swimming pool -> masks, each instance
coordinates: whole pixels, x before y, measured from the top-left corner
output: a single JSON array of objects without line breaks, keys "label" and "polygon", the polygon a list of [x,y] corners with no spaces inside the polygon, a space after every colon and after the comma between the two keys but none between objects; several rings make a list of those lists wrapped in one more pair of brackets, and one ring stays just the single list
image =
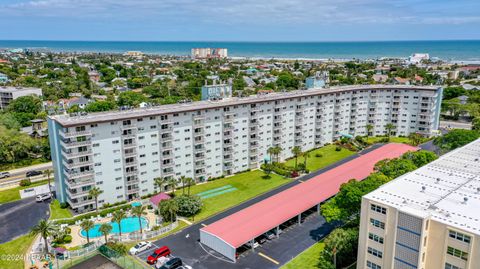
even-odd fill
[{"label": "swimming pool", "polygon": [[136,207],[142,206],[142,203],[140,202],[133,202],[131,205],[131,206]]},{"label": "swimming pool", "polygon": [[[139,222],[137,217],[129,217],[121,220],[121,222],[122,234],[127,233],[134,232],[140,230],[140,227]],[[96,224],[92,229],[88,231],[89,238],[93,238],[103,236],[101,232],[100,234],[99,228],[102,224]],[[110,234],[119,234],[119,227],[117,223],[115,223],[109,222],[112,226],[112,230]],[[148,222],[145,218],[141,218],[142,225],[142,229],[144,229],[148,227]],[[85,230],[81,230],[80,234],[84,237],[88,236]]]}]

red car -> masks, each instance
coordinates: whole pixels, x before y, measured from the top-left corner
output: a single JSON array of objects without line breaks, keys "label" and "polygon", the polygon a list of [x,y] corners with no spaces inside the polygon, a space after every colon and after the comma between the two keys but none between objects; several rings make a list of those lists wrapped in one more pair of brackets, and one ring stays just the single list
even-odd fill
[{"label": "red car", "polygon": [[147,257],[147,263],[150,264],[155,264],[158,258],[167,256],[171,254],[170,250],[166,245],[155,250],[151,255]]}]

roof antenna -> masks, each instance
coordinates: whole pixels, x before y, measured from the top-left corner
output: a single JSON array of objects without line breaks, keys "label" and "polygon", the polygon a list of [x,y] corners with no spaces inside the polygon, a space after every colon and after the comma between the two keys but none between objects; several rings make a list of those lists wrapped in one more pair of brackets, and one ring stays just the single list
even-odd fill
[{"label": "roof antenna", "polygon": [[468,197],[464,197],[463,200],[463,204],[466,204],[468,201]]},{"label": "roof antenna", "polygon": [[437,184],[440,183],[441,178],[440,180],[440,178],[436,178],[436,182]]},{"label": "roof antenna", "polygon": [[477,187],[477,193],[480,193],[480,187]]},{"label": "roof antenna", "polygon": [[424,187],[423,185],[422,188],[421,192],[423,192],[424,193],[426,189],[425,185]]}]

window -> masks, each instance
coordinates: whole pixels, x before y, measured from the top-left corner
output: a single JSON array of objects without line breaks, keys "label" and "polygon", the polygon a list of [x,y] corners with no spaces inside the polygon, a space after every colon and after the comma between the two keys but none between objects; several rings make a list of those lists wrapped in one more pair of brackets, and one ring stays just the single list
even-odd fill
[{"label": "window", "polygon": [[385,229],[385,224],[382,222],[372,218],[370,220],[371,225],[372,225],[379,228],[384,229]]},{"label": "window", "polygon": [[381,266],[378,265],[372,262],[368,261],[367,262],[367,268],[376,269],[381,269]]},{"label": "window", "polygon": [[386,208],[373,204],[371,204],[371,210],[382,214],[386,214]]},{"label": "window", "polygon": [[468,253],[452,247],[448,246],[447,250],[447,254],[451,255],[455,257],[461,258],[461,259],[466,261],[468,258]]},{"label": "window", "polygon": [[370,247],[368,247],[367,252],[370,254],[379,258],[382,258],[383,254],[382,252]]},{"label": "window", "polygon": [[467,235],[454,231],[449,230],[449,237],[455,239],[459,240],[468,244],[470,243],[471,239],[471,237]]},{"label": "window", "polygon": [[384,238],[379,236],[372,233],[369,233],[369,239],[373,241],[377,242],[381,244],[383,244],[384,240]]},{"label": "window", "polygon": [[445,269],[462,269],[460,267],[447,263],[445,263]]}]

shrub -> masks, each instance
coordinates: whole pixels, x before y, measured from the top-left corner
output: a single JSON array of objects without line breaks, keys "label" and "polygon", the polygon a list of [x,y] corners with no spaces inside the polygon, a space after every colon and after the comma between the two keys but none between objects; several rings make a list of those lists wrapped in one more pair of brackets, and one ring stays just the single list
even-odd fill
[{"label": "shrub", "polygon": [[60,208],[63,209],[67,208],[70,206],[68,204],[64,202],[65,203],[60,203]]},{"label": "shrub", "polygon": [[30,179],[24,179],[19,182],[19,186],[23,187],[30,186],[31,184],[31,183]]},{"label": "shrub", "polygon": [[200,197],[199,197],[195,195],[183,195],[173,198],[176,200],[178,207],[178,215],[188,217],[192,216],[198,213],[201,209],[203,205],[202,201],[201,201]]},{"label": "shrub", "polygon": [[63,243],[71,243],[72,241],[72,237],[71,235],[67,235],[63,237]]},{"label": "shrub", "polygon": [[324,156],[320,153],[316,153],[315,156],[315,157],[320,158]]},{"label": "shrub", "polygon": [[337,146],[336,145],[335,151],[341,151],[341,147]]}]

